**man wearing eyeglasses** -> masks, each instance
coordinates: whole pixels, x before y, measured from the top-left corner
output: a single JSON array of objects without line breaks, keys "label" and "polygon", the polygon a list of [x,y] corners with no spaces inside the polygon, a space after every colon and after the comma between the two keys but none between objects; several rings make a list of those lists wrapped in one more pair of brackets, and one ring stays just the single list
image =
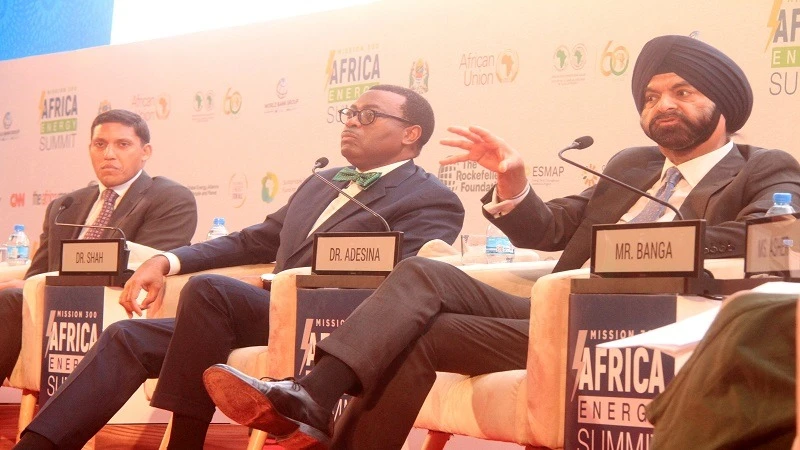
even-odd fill
[{"label": "man wearing eyeglasses", "polygon": [[[231,349],[268,344],[270,292],[238,280],[218,275],[197,275],[182,289],[176,319],[130,320],[112,324],[26,430],[16,448],[78,448],[91,439],[147,378],[160,378],[151,405],[174,412],[169,448],[201,448],[215,407],[202,385],[202,372],[212,364],[225,362]],[[432,108],[422,96],[406,88],[379,84],[360,96],[355,103],[339,112],[345,126],[341,136],[341,153],[353,166],[341,170],[333,169],[319,173],[383,216],[394,231],[404,231],[403,259],[416,254],[424,243],[437,238],[453,243],[461,229],[465,212],[457,196],[436,178],[412,162],[433,133],[434,119]],[[238,265],[276,262],[275,271],[311,265],[314,232],[384,231],[383,223],[312,175],[302,183],[284,207],[267,217],[264,222],[201,244],[182,247],[149,260],[138,269],[126,285],[119,301],[130,315],[139,314],[164,292],[164,276]],[[143,288],[148,294],[140,305],[136,299]]]}]

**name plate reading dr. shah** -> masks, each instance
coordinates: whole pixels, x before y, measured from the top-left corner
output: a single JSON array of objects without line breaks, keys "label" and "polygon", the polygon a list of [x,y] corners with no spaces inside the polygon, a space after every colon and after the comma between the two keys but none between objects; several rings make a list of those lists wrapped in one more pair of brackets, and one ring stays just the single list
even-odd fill
[{"label": "name plate reading dr. shah", "polygon": [[705,220],[686,220],[684,221],[625,224],[593,225],[591,273],[604,277],[699,277],[703,269],[701,255],[705,224]]},{"label": "name plate reading dr. shah", "polygon": [[746,236],[745,277],[762,274],[796,278],[800,277],[800,219],[800,212],[795,214],[765,217],[747,221]]},{"label": "name plate reading dr. shah", "polygon": [[321,275],[352,274],[388,275],[399,260],[402,250],[403,232],[373,232],[367,233],[345,232],[332,232],[328,233],[314,233],[314,252],[312,262],[312,273]]},{"label": "name plate reading dr. shah", "polygon": [[62,240],[61,265],[59,275],[119,275],[127,266],[127,256],[124,239],[87,239],[83,240]]}]

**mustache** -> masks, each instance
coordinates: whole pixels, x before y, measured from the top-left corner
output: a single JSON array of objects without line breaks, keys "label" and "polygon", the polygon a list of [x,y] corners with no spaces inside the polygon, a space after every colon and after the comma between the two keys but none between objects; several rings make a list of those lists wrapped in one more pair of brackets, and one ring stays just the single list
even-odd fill
[{"label": "mustache", "polygon": [[676,118],[682,121],[686,121],[686,116],[681,113],[677,111],[668,112],[660,113],[654,116],[651,121],[651,124],[661,119],[667,119]]}]

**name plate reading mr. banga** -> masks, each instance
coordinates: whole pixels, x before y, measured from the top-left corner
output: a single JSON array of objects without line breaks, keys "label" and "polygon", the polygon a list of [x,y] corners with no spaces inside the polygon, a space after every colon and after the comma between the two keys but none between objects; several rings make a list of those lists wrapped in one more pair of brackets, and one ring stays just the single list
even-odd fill
[{"label": "name plate reading mr. banga", "polygon": [[593,232],[591,266],[591,273],[605,277],[643,277],[648,276],[671,277],[698,277],[703,269],[701,256],[705,224],[705,220],[687,220],[685,221],[625,224],[593,225]]},{"label": "name plate reading mr. banga", "polygon": [[747,221],[746,236],[745,277],[762,274],[796,278],[800,276],[800,219],[800,212],[789,215],[771,216]]},{"label": "name plate reading mr. banga", "polygon": [[61,265],[59,275],[119,275],[127,266],[127,256],[124,239],[87,239],[83,240],[62,240]]},{"label": "name plate reading mr. banga", "polygon": [[403,236],[402,232],[377,232],[363,233],[332,232],[328,233],[314,233],[314,251],[312,263],[312,273],[325,275],[344,274],[363,274],[388,275],[399,260],[401,254]]}]

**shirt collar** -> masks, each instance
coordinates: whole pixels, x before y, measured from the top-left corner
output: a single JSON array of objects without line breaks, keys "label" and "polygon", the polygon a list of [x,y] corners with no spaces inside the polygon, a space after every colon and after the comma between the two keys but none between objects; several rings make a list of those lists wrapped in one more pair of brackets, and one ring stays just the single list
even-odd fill
[{"label": "shirt collar", "polygon": [[98,180],[98,187],[101,194],[107,189],[111,189],[118,194],[118,199],[120,199],[125,195],[127,191],[131,186],[142,174],[143,170],[140,170],[136,175],[126,182],[120,185],[112,187],[105,186],[103,183]]},{"label": "shirt collar", "polygon": [[718,149],[685,162],[676,166],[666,159],[661,174],[661,179],[663,179],[666,170],[673,166],[678,168],[684,180],[693,188],[698,184],[713,167],[728,154],[733,147],[733,142],[729,141]]},{"label": "shirt collar", "polygon": [[[394,170],[409,161],[411,160],[409,159],[400,161],[383,166],[367,171],[368,172],[378,172],[383,176]],[[360,173],[361,172],[357,167],[355,170]]]}]

